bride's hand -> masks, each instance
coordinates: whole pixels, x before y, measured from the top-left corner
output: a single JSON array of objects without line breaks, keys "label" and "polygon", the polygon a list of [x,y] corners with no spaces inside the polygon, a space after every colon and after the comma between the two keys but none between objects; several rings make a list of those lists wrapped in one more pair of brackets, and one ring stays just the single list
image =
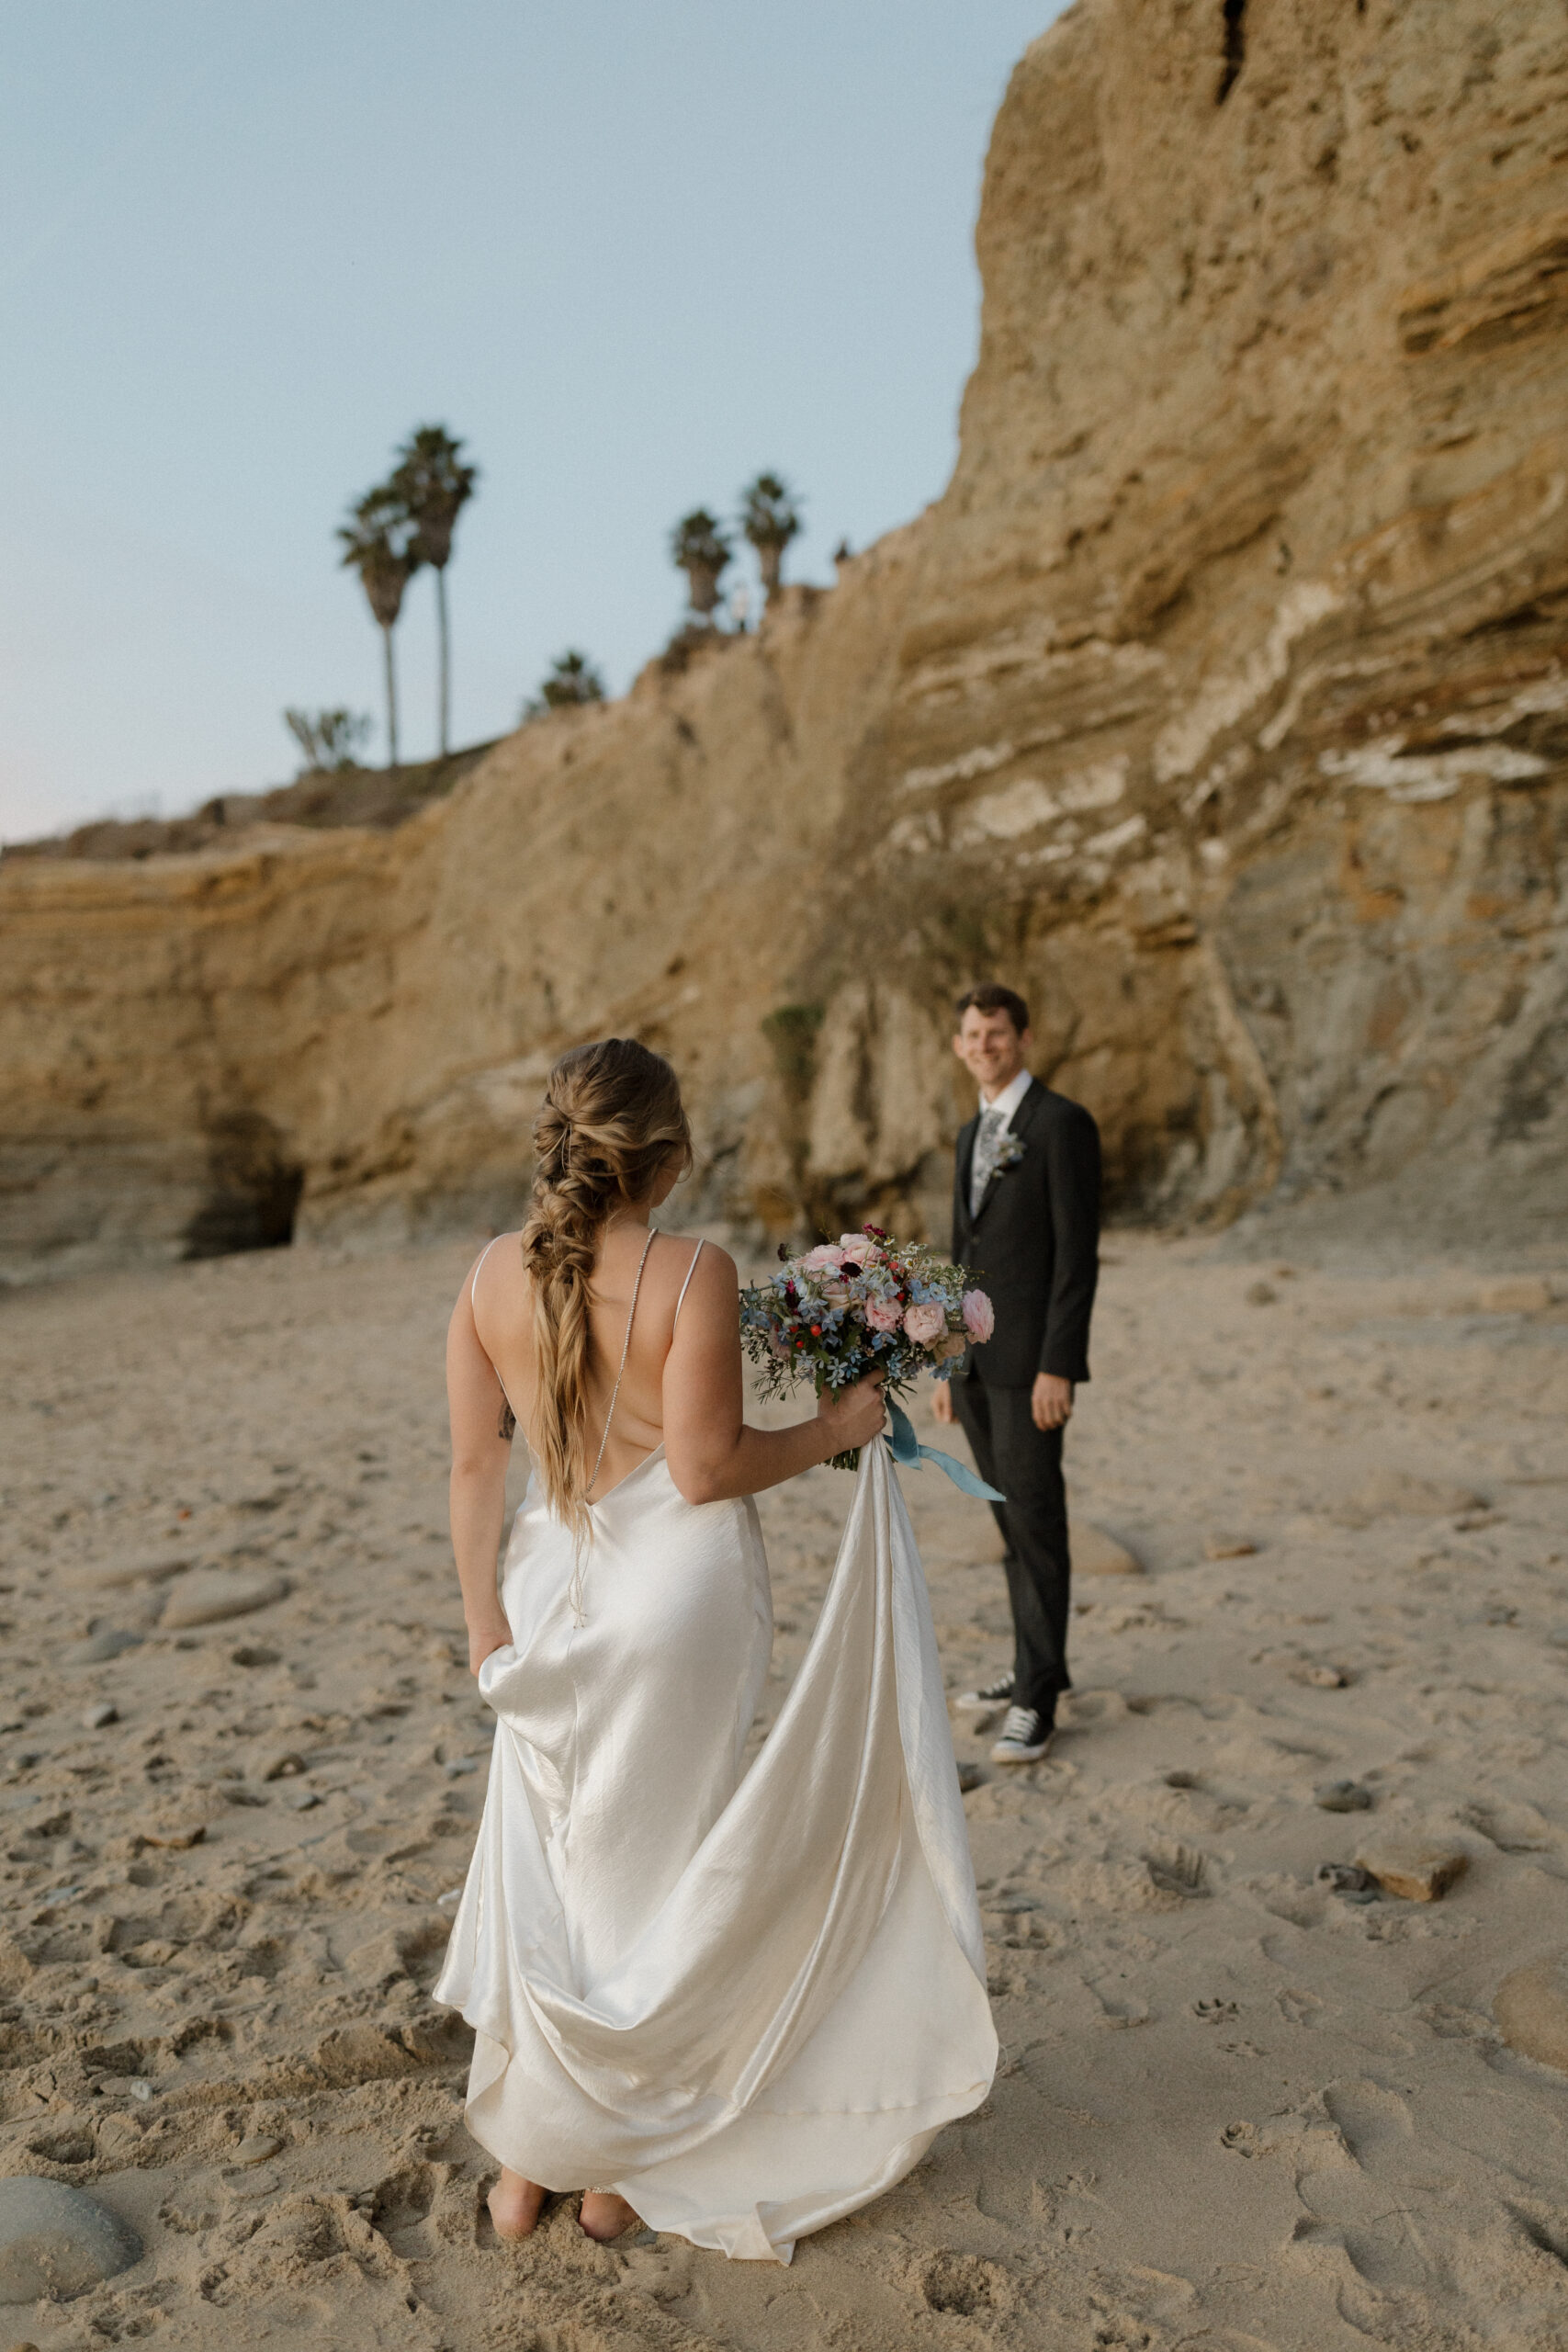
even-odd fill
[{"label": "bride's hand", "polygon": [[468,1627],[468,1669],[471,1675],[477,1675],[484,1660],[496,1650],[510,1644],[512,1638],[509,1625],[504,1616],[498,1611],[492,1619],[488,1617],[482,1625]]},{"label": "bride's hand", "polygon": [[832,1453],[851,1451],[866,1445],[885,1425],[885,1409],[881,1391],[884,1375],[879,1372],[869,1374],[851,1386],[836,1392],[825,1390],[818,1403],[818,1419],[832,1438]]}]

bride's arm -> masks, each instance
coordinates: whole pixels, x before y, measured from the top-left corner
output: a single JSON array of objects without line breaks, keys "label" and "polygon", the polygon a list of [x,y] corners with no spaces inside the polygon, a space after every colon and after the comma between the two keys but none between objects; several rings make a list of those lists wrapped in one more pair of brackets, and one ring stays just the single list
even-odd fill
[{"label": "bride's arm", "polygon": [[704,1250],[694,1272],[663,1374],[662,1413],[666,1458],[676,1487],[688,1502],[700,1503],[754,1494],[844,1451],[869,1442],[885,1421],[879,1381],[872,1378],[820,1401],[814,1415],[785,1429],[767,1431],[746,1425],[739,1317],[739,1280],[734,1261],[711,1245]]},{"label": "bride's arm", "polygon": [[496,1374],[478,1338],[471,1307],[470,1277],[466,1279],[449,1323],[446,1360],[452,1454],[449,1491],[450,1528],[468,1635],[470,1672],[477,1672],[485,1657],[512,1639],[497,1588],[497,1561],[504,1519],[505,1489],[510,1441],[501,1435],[502,1397]]}]

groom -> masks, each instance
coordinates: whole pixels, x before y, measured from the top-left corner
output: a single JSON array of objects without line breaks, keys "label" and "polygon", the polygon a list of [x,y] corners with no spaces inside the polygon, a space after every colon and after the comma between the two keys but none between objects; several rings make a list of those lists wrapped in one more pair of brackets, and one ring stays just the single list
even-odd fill
[{"label": "groom", "polygon": [[995,1328],[991,1340],[972,1349],[951,1385],[937,1383],[932,1406],[939,1422],[961,1421],[982,1476],[1007,1498],[992,1507],[1005,1541],[1005,1568],[1015,1635],[1014,1668],[981,1690],[962,1694],[958,1706],[973,1710],[1011,1702],[992,1761],[1022,1765],[1044,1756],[1051,1738],[1058,1693],[1070,1685],[1066,1658],[1070,1567],[1062,1450],[1077,1383],[1089,1379],[1088,1338],[1097,1279],[1100,1159],[1098,1127],[1089,1112],[1032,1078],[1024,1058],[1032,1042],[1027,1005],[1013,990],[987,983],[961,998],[953,1048],[979,1088],[980,1109],[957,1137],[952,1256],[974,1274],[994,1302]]}]

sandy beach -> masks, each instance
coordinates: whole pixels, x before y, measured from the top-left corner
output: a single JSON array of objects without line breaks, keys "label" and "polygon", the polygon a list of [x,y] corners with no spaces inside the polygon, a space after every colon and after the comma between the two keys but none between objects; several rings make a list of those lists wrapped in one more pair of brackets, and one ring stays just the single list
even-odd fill
[{"label": "sandy beach", "polygon": [[[428,1998],[484,1793],[490,1724],[468,1679],[446,1525],[442,1331],[468,1251],[456,1244],[347,1261],[297,1249],[8,1295],[3,1315],[5,1932],[0,1937],[0,2167],[85,2187],[141,2234],[141,2261],[71,2302],[12,2308],[0,2336],[62,2352],[111,2343],[565,2352],[626,2347],[1196,2347],[1229,2352],[1568,2342],[1568,2078],[1504,2042],[1493,2003],[1507,1976],[1568,1949],[1568,1275],[1440,1269],[1368,1273],[1234,1261],[1213,1241],[1110,1240],[1094,1361],[1068,1446],[1075,1513],[1127,1545],[1145,1572],[1079,1576],[1066,1726],[1046,1762],[1009,1775],[986,1763],[990,1733],[955,1724],[1004,2059],[993,2097],[886,2199],[802,2245],[791,2269],[728,2263],[665,2238],[592,2247],[562,2199],[525,2246],[497,2248],[481,2201],[492,2168],[460,2120],[468,2032]],[[1006,1606],[988,1518],[930,1471],[906,1476],[952,1690],[1004,1662]],[[761,1498],[775,1587],[775,1706],[807,1640],[850,1488],[826,1469]],[[1438,1902],[1325,1883],[1321,1865],[1382,1861],[1416,1844],[1464,1867]],[[1330,1812],[1317,1794],[1348,1781],[1369,1802]]]}]

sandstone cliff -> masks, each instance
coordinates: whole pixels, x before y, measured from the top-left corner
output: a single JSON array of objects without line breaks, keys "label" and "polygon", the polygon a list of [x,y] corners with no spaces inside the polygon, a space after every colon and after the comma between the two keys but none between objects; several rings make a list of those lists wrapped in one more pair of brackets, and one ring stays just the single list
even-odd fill
[{"label": "sandstone cliff", "polygon": [[623,703],[536,723],[499,745],[452,794],[391,832],[257,826],[227,847],[118,865],[30,858],[0,865],[0,1202],[10,1274],[316,1232],[506,1215],[521,1196],[528,1114],[552,1054],[581,1035],[633,1029],[673,1054],[689,1080],[702,1148],[700,1210],[779,1229],[842,1210],[940,1223],[942,1151],[963,1105],[945,1043],[950,993],[980,972],[1013,977],[1037,1001],[1038,1068],[1102,1121],[1114,1201],[1129,1215],[1223,1216],[1269,1195],[1373,1198],[1443,1241],[1486,1226],[1522,1250],[1562,1228],[1568,1140],[1568,30],[1557,1],[1079,0],[1020,63],[995,128],[977,233],[986,305],[953,481],[931,511],[848,565],[832,593],[787,592],[761,631],[671,673],[654,664]]}]

